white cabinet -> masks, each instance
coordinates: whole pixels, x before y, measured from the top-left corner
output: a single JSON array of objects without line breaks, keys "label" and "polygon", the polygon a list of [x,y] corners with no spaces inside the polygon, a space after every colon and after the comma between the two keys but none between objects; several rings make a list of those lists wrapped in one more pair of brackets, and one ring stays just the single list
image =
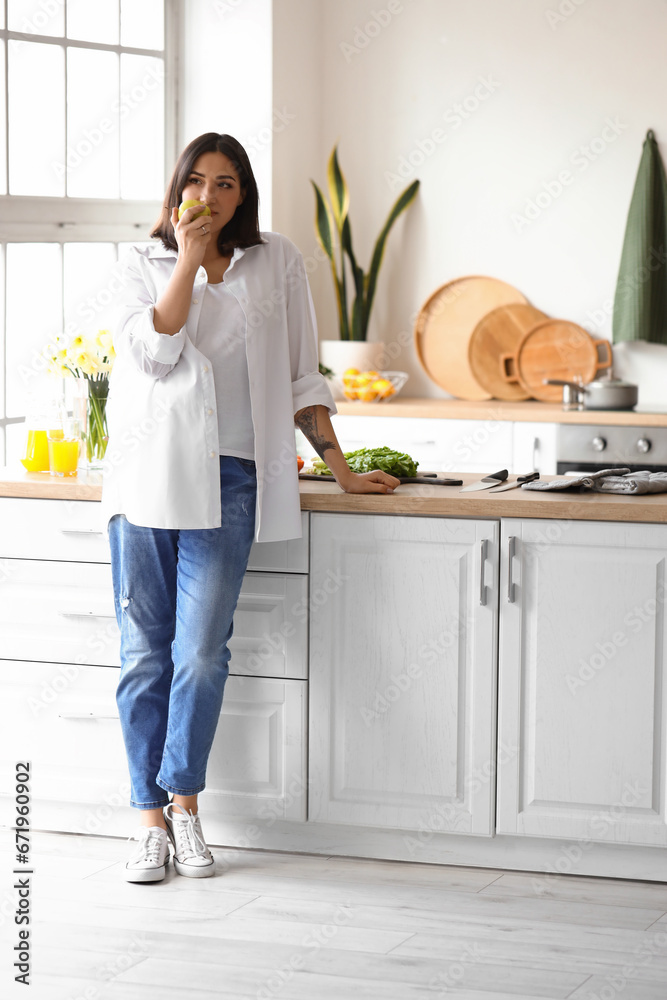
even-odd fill
[{"label": "white cabinet", "polygon": [[498,759],[498,833],[655,846],[667,846],[667,679],[665,675],[667,636],[665,617],[667,546],[667,526],[615,523],[503,519],[500,589],[499,744],[518,747],[518,754]]},{"label": "white cabinet", "polygon": [[[115,619],[109,547],[99,520],[99,503],[82,501],[0,498],[0,694],[5,722],[0,729],[0,772],[3,790],[11,788],[10,771],[23,754],[33,763],[34,827],[123,835],[131,822],[129,778],[115,698],[120,663],[118,626]],[[308,513],[302,513],[302,538],[253,545],[234,620],[230,665],[221,717],[209,760],[206,793],[212,810],[226,816],[261,816],[305,820],[308,603]]]},{"label": "white cabinet", "polygon": [[324,595],[311,609],[310,638],[309,817],[311,821],[410,829],[434,829],[491,836],[493,828],[495,733],[498,521],[313,513],[311,517],[311,592]]},{"label": "white cabinet", "polygon": [[486,472],[513,467],[511,422],[493,419],[481,420],[459,420],[427,418],[336,415],[332,418],[332,425],[344,452],[362,447],[377,447],[386,446],[409,453],[419,464],[419,471]]},{"label": "white cabinet", "polygon": [[[127,837],[137,819],[137,811],[129,806],[130,782],[115,696],[117,669],[62,663],[34,663],[27,661],[5,661],[2,665],[2,699],[5,722],[0,729],[0,782],[1,824],[11,826],[10,799],[15,762],[31,762],[32,824],[36,828]],[[201,793],[211,814],[305,820],[306,681],[228,677],[222,710],[207,769],[206,789]],[[294,794],[295,787],[302,789],[301,797]]]}]

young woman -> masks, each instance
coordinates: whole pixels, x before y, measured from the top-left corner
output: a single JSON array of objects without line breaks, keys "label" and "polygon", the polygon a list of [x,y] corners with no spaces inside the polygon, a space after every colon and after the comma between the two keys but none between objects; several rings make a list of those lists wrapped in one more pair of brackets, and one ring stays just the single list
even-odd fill
[{"label": "young woman", "polygon": [[[180,155],[166,193],[162,214],[152,234],[155,244],[129,250],[121,272],[123,286],[113,333],[117,357],[110,380],[109,430],[102,503],[110,543],[116,615],[121,633],[121,667],[116,696],[131,780],[130,805],[141,811],[141,825],[129,839],[140,842],[124,869],[127,881],[155,881],[164,878],[172,839],[176,872],[197,878],[214,874],[214,860],[204,838],[197,805],[220,712],[228,669],[232,621],[253,540],[268,541],[301,537],[294,426],[298,425],[347,493],[392,492],[399,480],[380,471],[357,475],[348,468],[329,419],[337,409],[325,380],[319,373],[315,316],[302,255],[286,236],[258,230],[258,192],[247,154],[234,137],[209,132],[192,141]],[[190,199],[198,203],[178,216],[179,203]]]}]

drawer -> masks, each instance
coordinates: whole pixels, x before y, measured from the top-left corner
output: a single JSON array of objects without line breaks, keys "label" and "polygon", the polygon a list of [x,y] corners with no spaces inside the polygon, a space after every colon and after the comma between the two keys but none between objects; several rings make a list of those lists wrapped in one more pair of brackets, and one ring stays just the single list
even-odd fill
[{"label": "drawer", "polygon": [[302,573],[308,573],[309,531],[309,515],[307,511],[301,511],[302,538],[274,542],[254,542],[251,549],[248,566],[248,570],[263,571],[276,571]]},{"label": "drawer", "polygon": [[96,562],[110,562],[109,546],[100,521],[100,503],[91,501],[58,500],[0,497],[0,557],[5,557]]},{"label": "drawer", "polygon": [[31,660],[112,666],[119,666],[119,632],[115,618],[110,564],[78,563],[6,558],[2,563],[0,575],[0,656],[4,659]]},{"label": "drawer", "polygon": [[[3,561],[0,565],[0,658],[9,659],[120,666],[119,633],[114,611],[111,567],[107,564],[88,564],[23,559]],[[230,673],[307,678],[307,575],[246,573],[234,619],[233,635],[230,644]]]},{"label": "drawer", "polygon": [[224,819],[234,816],[305,821],[307,812],[306,737],[307,681],[230,676],[226,684],[221,716],[207,766],[206,789],[200,794],[207,809]]},{"label": "drawer", "polygon": [[[32,822],[35,829],[55,829],[126,837],[138,813],[129,806],[130,782],[115,695],[119,672],[114,668],[10,661],[3,663],[0,684],[5,721],[0,730],[0,788],[9,790],[13,787],[16,762],[31,763]],[[306,681],[229,677],[226,685],[222,711],[207,768],[205,802],[222,815],[306,820]],[[4,822],[10,825],[10,792],[0,796],[3,802]]]},{"label": "drawer", "polygon": [[[107,824],[121,805],[129,808],[130,782],[115,696],[119,673],[117,669],[74,665],[9,661],[1,664],[0,680],[4,721],[0,731],[0,786],[8,791],[13,787],[16,762],[29,761],[31,766],[32,823],[37,829],[75,829],[88,833],[128,835],[127,817],[115,829]],[[74,804],[68,826],[59,817],[64,802]]]},{"label": "drawer", "polygon": [[308,646],[308,592],[306,575],[247,572],[245,576],[235,614],[233,634],[229,644],[231,655],[230,672],[241,675],[246,674],[274,677],[308,678],[307,652]]}]

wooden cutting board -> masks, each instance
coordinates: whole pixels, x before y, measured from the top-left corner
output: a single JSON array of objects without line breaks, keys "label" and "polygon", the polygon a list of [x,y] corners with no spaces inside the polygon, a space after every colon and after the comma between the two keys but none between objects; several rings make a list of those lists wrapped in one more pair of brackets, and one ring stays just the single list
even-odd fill
[{"label": "wooden cutting board", "polygon": [[469,363],[473,375],[479,383],[493,398],[512,401],[529,399],[530,395],[519,382],[516,376],[508,376],[503,358],[508,355],[513,356],[526,333],[540,322],[548,319],[547,315],[529,304],[515,303],[496,308],[482,318],[473,331],[469,344]]},{"label": "wooden cutting board", "polygon": [[504,364],[509,368],[510,374],[515,374],[524,390],[536,399],[549,402],[560,402],[562,398],[562,387],[542,384],[545,378],[570,380],[580,375],[584,383],[591,381],[600,370],[612,365],[611,344],[606,339],[596,340],[583,328],[572,322],[554,319],[549,319],[538,324],[526,333],[516,349],[514,359],[505,359]]},{"label": "wooden cutting board", "polygon": [[468,400],[489,400],[491,396],[474,375],[469,362],[469,343],[476,326],[485,315],[497,307],[512,303],[527,303],[525,297],[514,287],[498,279],[482,276],[469,276],[457,279],[439,288],[424,304],[417,318],[414,332],[417,355],[422,366],[431,379],[442,388],[456,397]]}]

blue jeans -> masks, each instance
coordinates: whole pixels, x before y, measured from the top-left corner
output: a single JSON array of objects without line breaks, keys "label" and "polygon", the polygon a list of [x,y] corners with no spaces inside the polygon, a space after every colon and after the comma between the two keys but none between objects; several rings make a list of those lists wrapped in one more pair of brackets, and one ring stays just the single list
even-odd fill
[{"label": "blue jeans", "polygon": [[169,802],[168,792],[190,796],[204,789],[206,768],[221,709],[230,656],[228,645],[233,629],[233,618],[254,537],[256,496],[256,469],[254,461],[220,455],[222,527],[209,529],[162,529],[133,525],[122,514],[112,517],[109,524],[115,611],[121,635],[121,667],[116,697],[131,780],[130,805],[141,809],[158,808]]}]

